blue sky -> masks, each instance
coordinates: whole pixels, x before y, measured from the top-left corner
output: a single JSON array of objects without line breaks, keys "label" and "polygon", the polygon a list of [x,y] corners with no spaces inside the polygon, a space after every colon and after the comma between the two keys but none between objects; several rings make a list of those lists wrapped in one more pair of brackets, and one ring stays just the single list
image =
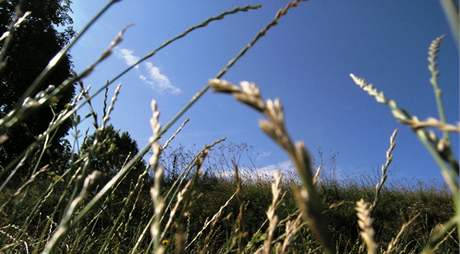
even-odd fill
[{"label": "blue sky", "polygon": [[[390,134],[395,127],[400,129],[391,174],[392,180],[403,181],[421,180],[430,183],[442,179],[435,164],[409,129],[396,123],[387,109],[366,95],[353,84],[348,75],[352,72],[366,78],[402,106],[420,118],[437,115],[427,67],[427,48],[432,39],[442,34],[448,35],[442,44],[439,62],[441,73],[440,82],[443,89],[448,119],[452,122],[458,122],[459,110],[459,73],[458,53],[440,5],[436,0],[414,1],[405,0],[369,1],[364,0],[342,1],[307,1],[290,13],[233,68],[225,78],[235,83],[244,80],[256,82],[266,98],[279,97],[284,104],[288,129],[296,140],[304,140],[314,156],[320,147],[326,156],[337,153],[337,171],[341,178],[357,179],[364,175],[375,175],[384,160]],[[102,64],[92,76],[84,82],[98,88],[125,67],[126,63],[141,56],[184,29],[224,10],[240,5],[263,3],[262,9],[231,16],[204,29],[195,32],[167,48],[120,80],[123,86],[112,120],[116,128],[129,131],[142,148],[151,134],[149,119],[151,115],[149,104],[152,99],[158,100],[162,122],[166,122],[233,56],[270,20],[285,1],[169,1],[125,0],[117,4],[97,23],[71,52],[77,70],[81,70],[96,59],[118,31],[128,24],[133,24],[113,57]],[[258,128],[259,115],[227,96],[208,93],[186,114],[192,120],[176,142],[189,146],[194,145],[201,146],[222,136],[235,143],[248,142],[260,155],[256,163],[261,167],[284,163],[288,158]],[[76,1],[73,5],[75,27],[78,31],[106,2],[101,0],[89,1]]]}]

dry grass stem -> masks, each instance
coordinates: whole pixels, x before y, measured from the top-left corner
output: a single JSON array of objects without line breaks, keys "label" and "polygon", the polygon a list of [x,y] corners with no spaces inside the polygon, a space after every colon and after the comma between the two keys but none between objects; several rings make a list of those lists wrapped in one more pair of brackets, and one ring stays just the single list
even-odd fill
[{"label": "dry grass stem", "polygon": [[[433,88],[434,96],[435,94],[436,105],[438,113],[440,120],[440,126],[446,125],[447,121],[445,113],[444,106],[442,98],[442,91],[439,85],[438,80],[439,76],[439,72],[437,64],[437,60],[440,46],[444,36],[439,36],[431,42],[428,51],[428,68],[431,75],[430,82]],[[446,129],[442,129],[444,135],[442,139],[449,143],[449,131]]]},{"label": "dry grass stem", "polygon": [[419,213],[414,216],[408,221],[402,225],[397,235],[392,239],[388,245],[386,250],[382,253],[385,254],[390,254],[395,252],[397,248],[398,244],[401,239],[402,235],[406,232],[407,228],[419,217],[420,213]]},{"label": "dry grass stem", "polygon": [[371,216],[370,204],[362,199],[356,203],[356,208],[358,220],[358,224],[361,230],[360,234],[363,240],[366,245],[368,254],[377,254],[377,245],[374,239],[375,232],[372,226],[373,219],[369,216]]},{"label": "dry grass stem", "polygon": [[302,225],[302,215],[299,213],[297,217],[295,219],[287,221],[285,227],[285,234],[284,239],[281,245],[279,245],[277,249],[277,253],[282,254],[286,253],[291,242],[296,233],[301,229]]},{"label": "dry grass stem", "polygon": [[172,223],[175,216],[181,203],[183,202],[185,196],[189,189],[191,185],[192,181],[188,181],[181,191],[178,193],[175,204],[169,213],[169,218],[163,229],[162,233],[161,234],[160,240],[163,240],[164,237]]},{"label": "dry grass stem", "polygon": [[190,120],[188,117],[175,131],[165,142],[162,147],[161,150],[165,150],[169,145],[177,136],[184,128],[188,123]]},{"label": "dry grass stem", "polygon": [[460,217],[459,215],[455,215],[455,216],[445,223],[443,224],[439,224],[432,230],[431,235],[427,243],[422,252],[422,254],[431,254],[435,253],[435,251],[450,235],[456,229],[456,225],[458,225],[460,221]]},{"label": "dry grass stem", "polygon": [[415,117],[411,118],[413,119],[401,120],[401,122],[408,125],[412,128],[414,129],[427,128],[436,128],[444,132],[459,132],[460,134],[460,124],[454,124],[444,123],[441,121],[435,118],[430,117],[425,120],[419,120]]},{"label": "dry grass stem", "polygon": [[116,3],[120,2],[122,0],[109,0],[109,1],[76,35],[70,42],[68,45],[63,48],[49,61],[47,65],[42,71],[35,79],[22,96],[21,102],[26,98],[32,95],[40,84],[51,74],[53,70],[62,60],[66,56],[69,51],[79,40],[89,29],[92,26],[96,23],[98,19]]},{"label": "dry grass stem", "polygon": [[285,127],[283,108],[281,102],[277,99],[264,101],[261,96],[259,88],[253,83],[245,81],[241,82],[239,87],[226,81],[218,79],[213,79],[209,81],[209,86],[216,92],[231,94],[239,101],[249,106],[265,115],[268,120],[261,120],[259,123],[260,128],[280,146],[284,149],[291,159],[303,183],[302,187],[297,197],[298,204],[303,212],[305,220],[309,223],[310,228],[317,238],[322,244],[326,253],[335,253],[335,247],[328,234],[327,225],[326,221],[322,213],[324,206],[315,187],[311,165],[311,160],[302,142],[293,143]]},{"label": "dry grass stem", "polygon": [[[172,185],[169,189],[164,198],[169,201],[167,205],[164,210],[169,210],[172,204],[173,198],[169,198],[176,196],[180,189],[179,188],[183,183],[198,159],[205,151],[210,149],[226,140],[224,139],[219,139],[211,144],[204,147],[201,151],[196,154],[191,162],[187,166],[179,177]],[[138,249],[148,230],[156,217],[155,213],[146,224],[137,239],[133,247],[130,252],[130,254],[136,253]],[[160,220],[160,222],[163,221],[164,213],[163,216]]]},{"label": "dry grass stem", "polygon": [[114,93],[113,98],[112,96],[111,102],[107,110],[108,111],[104,111],[105,113],[103,117],[102,129],[104,129],[106,126],[109,120],[110,120],[111,114],[114,109],[115,104],[119,95],[121,89],[121,85],[118,85],[115,90]]},{"label": "dry grass stem", "polygon": [[[294,0],[289,2],[286,6],[278,11],[273,20],[260,30],[257,33],[254,38],[239,51],[218,73],[215,78],[219,79],[223,77],[255,44],[262,38],[266,35],[269,30],[278,24],[282,17],[286,15],[291,8],[297,7],[303,0]],[[192,98],[189,102],[185,104],[167,124],[165,124],[163,133],[167,130],[186,112],[209,90],[210,87],[208,83],[198,91]]]},{"label": "dry grass stem", "polygon": [[443,9],[445,16],[446,16],[450,26],[453,37],[456,43],[457,49],[460,49],[460,20],[458,4],[453,0],[441,0],[440,3]]},{"label": "dry grass stem", "polygon": [[79,204],[86,196],[88,192],[90,187],[101,173],[98,171],[93,171],[90,175],[85,178],[84,183],[79,195],[74,199],[72,201],[66,211],[57,228],[51,237],[47,242],[43,251],[42,250],[42,254],[48,254],[53,252],[53,250],[58,242],[64,235],[71,225],[69,223],[75,210]]},{"label": "dry grass stem", "polygon": [[[158,163],[161,151],[161,145],[157,142],[151,142],[151,148],[153,153],[149,161],[149,165],[154,172],[154,184],[150,190],[150,194],[153,202],[155,219],[154,219],[150,229],[151,234],[153,243],[154,253],[159,254],[164,253],[165,249],[161,244],[161,224],[160,219],[162,216],[165,204],[164,199],[161,194],[161,183],[163,175],[163,169]],[[152,100],[151,105],[152,112],[153,114],[150,122],[153,134],[151,139],[159,135],[161,128],[159,121],[159,117],[160,113],[158,110],[157,104],[155,100]]]},{"label": "dry grass stem", "polygon": [[241,190],[237,189],[218,210],[213,216],[213,217],[205,222],[201,229],[191,241],[186,245],[185,250],[188,250],[201,236],[204,232],[209,226],[218,222],[221,218],[226,207],[228,207],[230,203],[240,191]]},{"label": "dry grass stem", "polygon": [[390,144],[386,152],[386,160],[384,164],[382,165],[381,170],[381,174],[380,181],[376,184],[375,189],[374,201],[373,202],[370,208],[371,211],[373,211],[379,201],[380,193],[388,177],[388,170],[393,160],[393,151],[396,145],[396,136],[399,130],[395,129],[392,133],[392,134],[390,138]]},{"label": "dry grass stem", "polygon": [[14,34],[20,26],[25,21],[28,16],[30,16],[31,12],[27,12],[22,15],[22,17],[20,17],[20,13],[16,12],[16,17],[14,17],[6,32],[2,34],[0,42],[2,42],[2,46],[0,52],[0,74],[2,74],[5,69],[6,68],[8,59],[7,58],[7,53],[11,46],[12,46]]},{"label": "dry grass stem", "polygon": [[[180,189],[180,187],[184,182],[189,175],[194,166],[195,168],[196,166],[196,170],[199,171],[201,166],[203,163],[210,150],[215,146],[225,141],[225,139],[219,139],[209,145],[205,145],[203,149],[196,154],[192,160],[186,167],[178,178],[172,185],[169,189],[165,196],[165,199],[169,199],[169,201],[165,209],[168,210],[171,206],[173,201],[173,197],[175,197],[178,193]],[[163,218],[161,218],[161,221],[163,221]]]},{"label": "dry grass stem", "polygon": [[[95,98],[99,94],[107,87],[114,83],[119,79],[125,75],[134,68],[141,63],[151,58],[155,55],[160,51],[175,42],[185,37],[192,32],[198,29],[206,27],[213,22],[222,20],[227,16],[243,12],[247,12],[253,10],[259,9],[262,6],[258,5],[249,5],[247,6],[234,8],[230,10],[225,11],[215,16],[209,18],[202,22],[187,29],[181,33],[168,40],[163,43],[158,47],[150,52],[133,64],[129,66],[114,77],[92,95],[91,99]],[[181,110],[179,111],[178,115],[168,122],[164,127],[165,131],[161,133],[163,134],[172,126],[188,109],[192,105],[186,106]],[[80,104],[76,109],[77,110],[84,105]],[[194,100],[191,101],[196,101],[198,98]]]},{"label": "dry grass stem", "polygon": [[270,254],[271,252],[272,243],[274,232],[278,225],[278,217],[276,214],[276,208],[278,207],[280,198],[282,194],[281,185],[282,176],[280,172],[276,172],[274,175],[274,181],[271,186],[272,194],[272,202],[268,209],[266,213],[269,221],[269,225],[267,229],[266,235],[266,239],[264,243],[263,253]]},{"label": "dry grass stem", "polygon": [[320,182],[321,178],[320,180],[321,171],[323,167],[322,166],[318,166],[313,177],[313,183],[316,185]]},{"label": "dry grass stem", "polygon": [[[13,110],[0,120],[0,128],[10,128],[17,124],[34,110],[56,100],[64,90],[73,84],[83,79],[91,74],[99,64],[108,58],[113,53],[113,49],[123,40],[123,36],[128,27],[123,28],[111,42],[109,46],[100,56],[96,61],[79,74],[65,81],[57,87],[51,86],[46,90],[37,94],[34,98],[28,97],[25,98],[21,106],[15,110]],[[78,107],[73,107],[61,112],[60,117],[55,122],[51,124],[46,132],[51,132],[58,128],[61,124],[75,113]],[[34,146],[41,140],[37,140],[29,146],[29,148]],[[92,98],[88,95],[85,102],[90,102]]]},{"label": "dry grass stem", "polygon": [[[18,18],[16,22],[14,23],[12,28],[14,29],[18,29],[21,25],[31,14],[31,12],[30,11],[26,11],[22,16]],[[0,37],[0,42],[1,42],[9,37],[10,37],[11,33],[11,28],[10,30],[3,33]]]},{"label": "dry grass stem", "polygon": [[[413,129],[418,138],[433,157],[440,168],[445,181],[452,192],[460,198],[458,182],[459,165],[449,145],[442,140],[438,139],[434,133],[429,133],[422,128],[417,129]],[[387,105],[391,111],[392,114],[395,119],[404,124],[415,120],[416,118],[411,115],[405,110],[399,107],[395,101],[391,99],[387,99],[382,92],[377,89],[371,84],[362,78],[358,77],[351,73],[350,76],[356,85],[358,86],[370,95],[375,98],[377,102]]]}]

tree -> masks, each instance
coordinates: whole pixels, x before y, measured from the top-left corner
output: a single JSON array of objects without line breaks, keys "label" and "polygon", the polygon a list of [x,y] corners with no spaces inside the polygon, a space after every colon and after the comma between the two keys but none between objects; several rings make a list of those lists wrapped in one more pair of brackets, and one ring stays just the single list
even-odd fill
[{"label": "tree", "polygon": [[[102,182],[105,183],[110,179],[124,166],[126,162],[134,157],[138,152],[138,147],[136,141],[131,138],[128,132],[123,132],[121,133],[111,125],[110,125],[105,128],[97,131],[86,139],[82,146],[81,152],[82,156],[86,153],[89,157],[89,171],[96,170],[103,172]],[[142,160],[135,164],[124,180],[120,185],[117,192],[125,195],[129,190],[136,183],[138,176],[146,170],[146,166]],[[144,181],[147,181],[149,175],[145,175]],[[95,143],[95,138],[98,141]],[[148,187],[145,184],[144,187]]]},{"label": "tree", "polygon": [[[45,67],[51,58],[66,45],[74,34],[72,26],[71,10],[70,6],[72,0],[7,0],[0,3],[0,35],[7,31],[15,18],[30,10],[32,15],[15,31],[6,53],[6,65],[0,74],[0,117],[4,117],[9,112],[17,106],[21,97],[34,80]],[[39,134],[46,130],[54,115],[61,110],[72,98],[74,94],[74,88],[72,85],[55,104],[40,109],[31,114],[19,126],[6,130],[2,130],[0,134],[7,134],[8,140],[0,146],[0,164],[5,165],[20,154]],[[37,89],[34,93],[44,90],[50,85],[58,86],[65,80],[72,76],[72,64],[70,56],[66,55],[49,76]],[[62,125],[57,131],[51,141],[51,149],[63,144],[62,140],[70,126],[70,121]],[[0,47],[6,46],[0,43]]]}]

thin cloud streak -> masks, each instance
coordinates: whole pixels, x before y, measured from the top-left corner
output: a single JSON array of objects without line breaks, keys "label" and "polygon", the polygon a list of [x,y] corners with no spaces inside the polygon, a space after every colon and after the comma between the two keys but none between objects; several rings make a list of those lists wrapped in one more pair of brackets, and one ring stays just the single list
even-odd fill
[{"label": "thin cloud streak", "polygon": [[[173,85],[168,76],[161,72],[159,68],[149,61],[143,62],[143,68],[140,70],[139,65],[135,66],[136,71],[139,73],[138,78],[145,83],[150,85],[154,90],[160,93],[167,92],[174,95],[179,95],[182,91],[181,89]],[[125,48],[116,48],[116,55],[123,60],[125,64],[129,66],[135,64],[141,58],[135,55],[133,50]]]},{"label": "thin cloud streak", "polygon": [[173,85],[172,84],[168,77],[162,73],[161,72],[159,68],[152,63],[147,61],[144,65],[145,69],[147,72],[148,76],[145,80],[145,81],[153,86],[154,86],[161,91],[168,91],[173,94],[176,95],[181,93],[181,89],[178,88]]},{"label": "thin cloud streak", "polygon": [[[140,58],[134,55],[134,54],[133,50],[128,49],[124,48],[120,48],[122,49],[117,49],[116,52],[117,56],[118,56],[124,60],[125,64],[129,66],[135,64]],[[139,68],[138,64],[137,66],[136,64],[135,68]]]}]

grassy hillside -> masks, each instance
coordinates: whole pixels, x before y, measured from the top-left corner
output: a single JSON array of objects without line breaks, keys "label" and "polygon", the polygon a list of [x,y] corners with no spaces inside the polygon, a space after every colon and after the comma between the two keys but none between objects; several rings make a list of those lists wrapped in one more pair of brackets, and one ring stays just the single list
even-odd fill
[{"label": "grassy hillside", "polygon": [[[373,214],[375,235],[380,247],[384,249],[400,230],[402,225],[415,218],[413,222],[404,230],[397,245],[397,253],[412,253],[421,251],[430,237],[433,227],[446,221],[454,214],[451,198],[447,191],[435,190],[427,187],[411,191],[403,188],[385,189],[381,194],[380,201]],[[260,178],[254,181],[244,181],[241,185],[241,190],[222,211],[217,220],[204,230],[202,235],[187,251],[195,253],[205,250],[209,253],[238,253],[242,252],[253,253],[263,244],[268,225],[266,212],[272,200],[271,180]],[[132,203],[120,201],[121,197],[114,196],[107,200],[99,212],[95,212],[68,232],[63,242],[58,248],[58,252],[84,252],[93,253],[105,247],[106,251],[125,253],[132,248],[152,214],[151,201],[147,188],[139,194],[135,210]],[[53,179],[44,177],[28,189],[28,194],[16,199],[2,209],[1,230],[0,240],[9,252],[13,251],[26,252],[24,242],[31,244],[34,248],[44,244],[39,241],[42,233],[57,223],[63,215],[65,203],[59,204],[59,198],[65,185],[64,180],[58,183],[55,190],[31,217],[31,212],[37,204],[43,201],[44,190]],[[239,184],[233,179],[223,178],[205,174],[195,179],[188,198],[175,217],[171,228],[164,237],[163,244],[168,252],[176,251],[176,242],[180,233],[187,243],[202,230],[207,220],[213,217],[232,195]],[[362,198],[372,201],[374,194],[374,187],[355,184],[341,186],[336,183],[326,182],[318,185],[323,201],[330,207],[325,212],[328,223],[328,227],[340,253],[362,253],[363,249],[361,245],[355,208],[356,202]],[[283,181],[281,188],[285,194],[277,206],[279,221],[273,237],[273,244],[282,242],[287,220],[295,220],[298,213],[297,207],[292,195],[291,184]],[[291,238],[289,253],[322,253],[320,245],[311,234],[306,225],[299,225],[298,232]],[[456,233],[452,232],[438,248],[438,253],[458,253],[458,244]],[[139,244],[138,252],[145,252],[148,247],[149,236]],[[0,197],[2,204],[14,190],[7,189]],[[164,179],[164,190],[172,185],[175,179]],[[129,220],[129,212],[133,213]],[[51,216],[57,209],[58,213]]]}]

